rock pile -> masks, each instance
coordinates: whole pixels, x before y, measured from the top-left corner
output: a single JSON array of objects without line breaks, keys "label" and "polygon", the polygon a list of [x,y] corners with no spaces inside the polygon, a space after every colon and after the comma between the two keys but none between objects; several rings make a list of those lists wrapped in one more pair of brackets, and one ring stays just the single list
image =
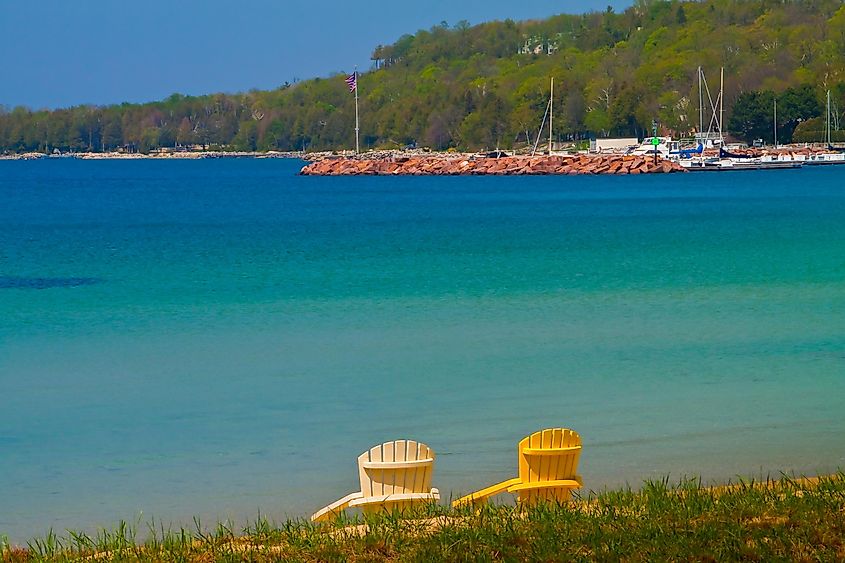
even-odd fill
[{"label": "rock pile", "polygon": [[615,155],[581,155],[577,156],[538,156],[532,157],[518,156],[498,158],[468,157],[453,158],[441,156],[408,156],[376,159],[326,158],[306,165],[301,171],[302,175],[328,176],[349,175],[571,175],[594,174],[632,174],[686,172],[684,168],[672,161],[658,159],[656,164],[651,156]]}]

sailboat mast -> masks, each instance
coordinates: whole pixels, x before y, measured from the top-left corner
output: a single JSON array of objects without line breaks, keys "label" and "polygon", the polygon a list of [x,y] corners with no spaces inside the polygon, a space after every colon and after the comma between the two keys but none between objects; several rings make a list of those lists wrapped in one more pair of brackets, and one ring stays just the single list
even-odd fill
[{"label": "sailboat mast", "polygon": [[555,78],[551,77],[550,97],[550,101],[549,124],[550,122],[549,131],[549,145],[548,152],[551,157],[552,152],[553,142],[553,107],[554,85],[554,79]]},{"label": "sailboat mast", "polygon": [[775,97],[774,102],[774,120],[773,124],[774,134],[774,146],[776,150],[778,148],[777,133],[777,101]]},{"label": "sailboat mast", "polygon": [[831,144],[831,120],[830,97],[830,89],[827,92],[827,103],[826,126],[826,141],[829,147]]},{"label": "sailboat mast", "polygon": [[548,103],[547,103],[543,118],[539,129],[537,135],[537,137],[532,149],[531,156],[534,156],[536,153],[539,145],[539,141],[541,140],[547,116],[548,116],[551,104],[551,100],[550,98]]},{"label": "sailboat mast", "polygon": [[723,122],[724,112],[724,67],[721,68],[720,85],[720,95],[719,97],[720,109],[719,126],[720,140],[722,147],[724,144]]},{"label": "sailboat mast", "polygon": [[700,115],[699,124],[699,130],[700,142],[704,143],[703,134],[703,117],[704,113],[703,104],[702,72],[701,66],[699,66],[698,69],[699,111]]}]

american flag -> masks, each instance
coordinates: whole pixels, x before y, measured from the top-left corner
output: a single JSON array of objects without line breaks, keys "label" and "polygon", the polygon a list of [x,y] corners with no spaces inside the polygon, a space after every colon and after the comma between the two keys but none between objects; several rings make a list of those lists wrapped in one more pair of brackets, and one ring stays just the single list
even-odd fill
[{"label": "american flag", "polygon": [[355,92],[357,89],[357,71],[352,74],[348,76],[345,80],[349,88],[349,92]]}]

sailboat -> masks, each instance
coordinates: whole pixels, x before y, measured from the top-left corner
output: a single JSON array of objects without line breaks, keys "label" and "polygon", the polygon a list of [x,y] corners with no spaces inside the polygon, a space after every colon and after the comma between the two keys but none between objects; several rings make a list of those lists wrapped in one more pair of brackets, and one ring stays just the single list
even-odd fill
[{"label": "sailboat", "polygon": [[[724,151],[725,140],[723,132],[724,112],[724,68],[720,72],[720,86],[718,95],[714,101],[703,69],[699,66],[697,70],[699,101],[699,123],[698,130],[694,136],[695,148],[679,151],[678,156],[678,163],[691,171],[715,171],[729,169],[749,168],[745,166],[736,166],[737,162],[731,157],[738,156]],[[706,130],[704,126],[705,119],[705,102],[712,111]],[[720,153],[718,157],[704,155],[704,150],[718,148]]]},{"label": "sailboat", "polygon": [[827,92],[827,103],[826,126],[826,140],[828,151],[845,152],[845,147],[834,147],[832,144],[832,137],[831,133],[832,131],[833,119],[835,119],[835,127],[837,131],[839,128],[839,116],[837,110],[834,114],[835,105],[832,109],[831,102],[830,89]]},{"label": "sailboat", "polygon": [[548,152],[549,156],[552,156],[553,146],[553,108],[554,86],[554,77],[551,77],[550,82],[550,95],[546,110],[538,132],[537,138],[532,150],[531,156],[535,155],[537,151],[542,133],[548,116],[549,121],[549,129]]},{"label": "sailboat", "polygon": [[[703,69],[699,65],[698,70],[699,112],[699,129],[695,136],[695,140],[705,148],[723,147],[725,143],[723,131],[724,115],[724,67],[720,72],[720,86],[718,96],[714,103]],[[705,93],[710,108],[712,108],[712,114],[708,122],[706,133],[704,129],[704,117]]]},{"label": "sailboat", "polygon": [[807,163],[816,165],[835,164],[845,164],[845,147],[835,147],[832,143],[832,129],[839,130],[838,115],[835,106],[831,101],[830,91],[828,89],[826,99],[826,115],[825,142],[827,146],[827,152],[812,154],[807,158]]},{"label": "sailboat", "polygon": [[[724,125],[724,68],[721,69],[719,94],[714,102],[703,71],[700,66],[698,70],[699,88],[699,132],[695,135],[700,147],[714,148],[718,147],[719,151],[718,157],[713,156],[709,157],[703,155],[683,157],[677,161],[689,171],[728,171],[799,168],[803,165],[803,161],[799,159],[780,159],[778,155],[766,156],[761,157],[730,152],[725,149]],[[706,133],[703,128],[705,95],[712,113]]]}]

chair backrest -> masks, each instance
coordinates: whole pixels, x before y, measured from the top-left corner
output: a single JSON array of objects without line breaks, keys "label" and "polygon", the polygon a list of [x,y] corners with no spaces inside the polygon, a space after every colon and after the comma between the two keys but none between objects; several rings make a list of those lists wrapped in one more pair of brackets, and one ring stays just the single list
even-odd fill
[{"label": "chair backrest", "polygon": [[581,451],[581,439],[578,433],[572,430],[563,428],[553,428],[536,432],[521,440],[518,446],[519,476],[523,483],[575,479],[577,467]]},{"label": "chair backrest", "polygon": [[435,454],[427,445],[411,440],[396,440],[376,446],[359,456],[358,461],[361,491],[365,497],[388,495],[393,494],[430,493]]}]

